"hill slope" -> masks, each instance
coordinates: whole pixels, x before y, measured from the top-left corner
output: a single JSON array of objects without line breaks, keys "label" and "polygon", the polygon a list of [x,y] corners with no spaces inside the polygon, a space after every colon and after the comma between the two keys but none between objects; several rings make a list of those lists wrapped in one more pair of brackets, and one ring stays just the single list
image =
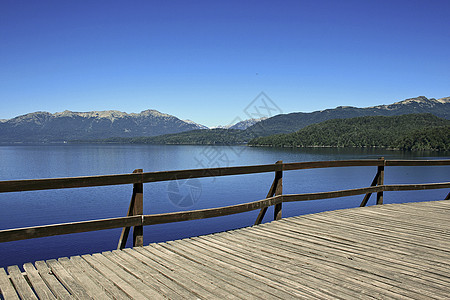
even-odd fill
[{"label": "hill slope", "polygon": [[[213,128],[215,129],[203,130],[196,130],[173,134],[150,137],[122,138],[112,138],[95,140],[94,142],[107,143],[131,143],[154,144],[180,144],[203,145],[230,145],[243,144],[255,137],[254,135],[248,136],[248,133],[243,130],[234,129]],[[74,142],[90,142],[88,141],[71,141]]]},{"label": "hill slope", "polygon": [[368,117],[359,117],[348,119],[335,119],[308,126],[294,133],[286,134],[282,134],[256,138],[249,142],[249,145],[255,146],[302,147],[370,147],[391,148],[409,150],[423,150],[450,151],[450,121],[436,117],[430,114],[413,114],[409,115],[386,117],[382,116]]}]

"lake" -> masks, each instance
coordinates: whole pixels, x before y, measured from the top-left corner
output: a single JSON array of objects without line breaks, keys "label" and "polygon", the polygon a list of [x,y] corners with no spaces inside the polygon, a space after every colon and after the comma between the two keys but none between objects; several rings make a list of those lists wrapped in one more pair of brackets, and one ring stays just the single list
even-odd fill
[{"label": "lake", "polygon": [[[31,179],[131,173],[135,169],[142,169],[146,172],[195,168],[220,167],[274,163],[279,160],[290,162],[354,159],[375,159],[381,157],[388,159],[438,159],[449,158],[448,154],[406,152],[366,149],[289,149],[236,146],[125,145],[91,144],[82,145],[63,144],[59,145],[26,145],[0,146],[0,180]],[[126,216],[133,185],[116,186],[12,193],[0,194],[0,229]],[[253,201],[265,198],[274,177],[274,173],[267,173],[144,184],[144,213],[149,214],[217,207]],[[0,267],[39,260],[111,250],[116,249],[121,229],[115,229],[4,243],[0,243]],[[369,186],[376,172],[376,167],[348,167],[340,168],[288,171],[283,173],[283,190],[285,194],[329,191]],[[224,217],[144,227],[144,243],[163,241],[233,229],[253,225],[258,211]],[[385,173],[385,184],[425,183],[450,181],[449,167],[387,167]],[[298,203],[283,204],[283,217],[358,206],[362,200],[362,196]],[[384,203],[397,203],[415,201],[442,200],[446,195],[447,190],[433,190],[410,192],[385,192]],[[263,222],[271,221],[273,211],[270,207]],[[371,197],[368,205],[373,205],[375,196]]]}]

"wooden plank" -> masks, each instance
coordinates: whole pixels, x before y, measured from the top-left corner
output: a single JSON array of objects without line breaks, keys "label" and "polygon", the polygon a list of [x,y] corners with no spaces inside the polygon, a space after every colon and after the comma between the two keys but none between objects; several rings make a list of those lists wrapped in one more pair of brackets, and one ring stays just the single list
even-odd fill
[{"label": "wooden plank", "polygon": [[88,275],[94,283],[99,285],[102,289],[106,291],[108,295],[115,299],[130,299],[130,297],[128,296],[120,289],[110,280],[105,276],[104,276],[89,265],[84,259],[79,256],[74,256],[69,258],[75,267],[76,266]]},{"label": "wooden plank", "polygon": [[85,299],[93,299],[84,288],[76,278],[72,277],[70,273],[66,270],[64,268],[56,259],[46,260],[47,265],[48,265],[52,272],[65,287],[73,296],[80,300]]},{"label": "wooden plank", "polygon": [[31,263],[26,263],[23,267],[31,284],[39,299],[48,299],[48,300],[52,299],[56,299],[52,292],[51,291],[47,286],[41,277],[40,277],[38,272]]},{"label": "wooden plank", "polygon": [[106,294],[104,289],[91,279],[83,270],[78,268],[68,257],[58,258],[58,262],[70,276],[76,280],[77,285],[79,285],[85,290],[88,295],[94,299],[113,299]]},{"label": "wooden plank", "polygon": [[140,280],[145,286],[145,294],[150,296],[153,298],[156,293],[156,297],[163,298],[161,297],[171,295],[172,297],[176,295],[172,290],[161,284],[160,284],[154,280],[152,275],[146,272],[145,268],[142,268],[142,265],[137,264],[137,265],[130,264],[127,260],[123,259],[121,255],[117,254],[122,251],[117,250],[110,252],[104,252],[103,255],[104,256],[119,267],[131,274]]},{"label": "wooden plank", "polygon": [[[196,296],[187,290],[183,288],[174,281],[169,279],[153,268],[152,268],[140,261],[134,256],[125,251],[113,251],[113,254],[120,260],[122,265],[129,269],[133,269],[141,278],[149,278],[144,281],[148,284],[150,284],[162,294],[171,299],[182,298],[192,298]],[[132,249],[128,250],[132,252],[137,252]]]},{"label": "wooden plank", "polygon": [[[148,246],[146,247],[137,247],[133,249],[143,256],[135,256],[146,264],[152,264],[156,263],[159,271],[163,274],[170,279],[175,281],[182,286],[195,294],[202,299],[212,299],[218,297],[209,291],[208,287],[200,286],[197,282],[190,279],[193,274],[188,274],[179,272],[171,265],[166,261],[162,260],[155,256],[150,252],[146,250]],[[134,255],[136,254],[129,252]]]},{"label": "wooden plank", "polygon": [[228,274],[247,284],[254,286],[251,293],[260,293],[259,296],[265,299],[276,297],[287,299],[297,297],[301,297],[302,294],[294,289],[290,289],[286,286],[271,278],[266,272],[252,268],[245,264],[237,263],[233,260],[223,256],[215,251],[204,250],[192,241],[188,243],[183,243],[183,241],[176,241],[167,243],[167,249],[170,245],[170,249],[178,249],[179,253],[185,253],[199,261],[203,261],[203,264],[208,264],[215,267],[218,270],[232,272]]},{"label": "wooden plank", "polygon": [[194,260],[189,256],[180,255],[177,253],[169,250],[160,245],[152,244],[151,251],[153,254],[163,259],[169,260],[178,266],[197,276],[201,276],[203,280],[208,280],[209,278],[213,278],[216,286],[233,294],[229,297],[234,297],[249,299],[254,299],[258,297],[251,293],[251,286],[245,285],[233,278],[221,272],[216,271],[208,265],[201,264]]},{"label": "wooden plank", "polygon": [[137,276],[136,274],[127,272],[121,265],[116,263],[113,258],[110,254],[110,252],[104,252],[101,254],[97,253],[92,255],[96,260],[100,262],[129,284],[146,297],[153,299],[164,299],[164,296],[159,293],[154,288],[150,286],[145,284],[142,279]]},{"label": "wooden plank", "polygon": [[46,225],[40,226],[12,229],[0,230],[0,242],[4,242],[21,240],[35,238],[59,235],[93,231],[125,227],[133,226],[142,224],[142,217],[138,216],[134,216],[132,217],[128,217],[114,218],[99,220],[75,222],[70,223]]},{"label": "wooden plank", "polygon": [[[333,216],[333,222],[329,225],[331,226],[340,228],[341,227],[347,238],[353,238],[358,248],[363,249],[363,253],[370,253],[373,249],[389,247],[389,251],[386,253],[390,256],[396,255],[397,258],[391,261],[401,265],[407,256],[409,261],[414,261],[413,267],[416,268],[416,265],[422,265],[428,268],[433,259],[425,257],[423,253],[420,261],[416,259],[414,253],[407,253],[403,250],[398,250],[405,247],[400,248],[396,245],[402,244],[397,241],[393,243],[387,243],[386,238],[374,237],[376,238],[367,237],[367,230],[371,226],[365,226],[366,230],[364,233],[366,235],[365,239],[361,239],[362,230],[357,228],[353,222],[348,222],[348,226],[346,227],[340,222],[335,222],[338,220],[336,216]],[[317,239],[318,235],[317,233],[320,227],[308,231],[308,227],[303,220],[300,224],[306,227],[302,230],[302,234],[308,234],[306,238],[308,241]],[[374,258],[381,258],[385,259],[390,258],[383,252],[378,252]],[[332,246],[329,241],[325,240],[321,243],[328,248]],[[318,217],[310,219],[312,221],[318,221]],[[426,263],[422,261],[424,258],[428,259]],[[324,218],[323,221],[329,221],[329,218]],[[444,270],[439,267],[441,273]],[[328,227],[331,232],[332,227]],[[353,251],[357,248],[352,247]],[[324,224],[318,223],[320,226]],[[296,220],[290,220],[293,222]],[[436,262],[440,264],[442,262]]]},{"label": "wooden plank", "polygon": [[263,248],[257,247],[247,241],[241,244],[236,238],[234,233],[227,234],[229,239],[224,238],[225,235],[217,235],[213,237],[200,237],[194,239],[209,245],[211,247],[220,249],[227,255],[228,253],[237,258],[241,263],[248,264],[251,269],[259,269],[270,278],[297,290],[303,290],[305,297],[312,298],[310,297],[328,298],[331,296],[336,296],[338,291],[348,297],[361,295],[361,289],[357,292],[351,289],[344,289],[340,286],[344,285],[340,279],[340,285],[336,285],[337,281],[334,281],[329,274],[322,276],[315,270],[310,272],[304,265],[301,268],[296,266],[291,259],[286,261],[280,260],[278,254],[272,255],[268,254]]},{"label": "wooden plank", "polygon": [[[324,271],[325,273],[328,268],[330,276],[338,275],[341,280],[351,280],[353,285],[357,286],[362,284],[366,288],[376,290],[376,293],[390,295],[390,297],[401,294],[412,296],[417,295],[416,291],[403,290],[401,284],[395,287],[395,290],[390,280],[386,280],[383,278],[390,278],[383,268],[379,269],[381,276],[373,276],[374,269],[361,270],[356,266],[352,268],[347,268],[352,265],[353,260],[349,261],[344,256],[342,259],[328,255],[322,255],[318,252],[316,255],[312,255],[307,252],[297,253],[298,248],[303,246],[294,246],[291,244],[297,244],[297,239],[290,239],[288,243],[281,240],[274,245],[273,241],[267,242],[274,237],[276,240],[281,239],[278,233],[267,233],[264,229],[264,233],[269,235],[268,238],[260,237],[256,236],[252,242],[263,243],[271,246],[270,250],[273,249],[273,253],[279,255],[284,253],[285,256],[292,258],[296,260],[300,259],[305,261],[305,263],[314,264],[313,270],[317,270],[318,272],[325,267]],[[393,270],[392,275],[396,275]],[[395,278],[391,276],[391,280]],[[365,283],[369,281],[369,285]],[[343,263],[339,264],[340,260]]]},{"label": "wooden plank", "polygon": [[[303,254],[296,256],[291,252],[287,252],[288,259],[284,260],[280,258],[279,254],[284,252],[273,248],[269,249],[272,254],[267,253],[257,258],[260,260],[268,260],[272,257],[278,258],[278,262],[274,259],[267,264],[267,268],[272,268],[276,266],[285,273],[291,273],[295,276],[303,278],[306,282],[302,282],[302,286],[307,282],[314,282],[313,286],[317,289],[323,289],[334,296],[343,296],[346,298],[358,298],[363,295],[381,296],[380,291],[374,291],[373,282],[368,284],[358,282],[361,280],[352,279],[352,274],[348,270],[342,271],[341,268],[334,266],[323,260],[317,260],[320,257],[310,256],[306,256]],[[248,251],[255,248],[262,249],[267,248],[254,245]],[[303,259],[304,263],[299,266],[297,258]],[[251,241],[243,239],[243,245],[252,243]],[[230,240],[235,240],[235,234],[231,233]],[[269,244],[271,243],[271,238],[263,240]],[[319,261],[313,265],[313,259]],[[285,274],[280,274],[281,277],[286,276]],[[231,242],[226,245],[232,245]],[[252,257],[256,254],[253,252]]]},{"label": "wooden plank", "polygon": [[18,266],[9,266],[7,270],[15,287],[19,295],[22,299],[38,299],[31,288],[26,281],[21,272]]},{"label": "wooden plank", "polygon": [[141,253],[142,248],[146,247],[139,247],[132,249],[125,249],[121,252],[126,254],[135,260],[145,265],[148,272],[152,272],[156,278],[165,285],[170,288],[182,297],[187,299],[200,297],[196,293],[196,289],[191,289],[190,287],[191,285],[188,278],[183,277],[162,265],[160,265],[148,257]]},{"label": "wooden plank", "polygon": [[35,266],[39,273],[39,274],[46,284],[50,289],[55,296],[59,299],[74,299],[74,298],[58,280],[53,273],[48,267],[45,263],[44,261],[37,261],[36,263],[35,261]]},{"label": "wooden plank", "polygon": [[0,268],[0,295],[1,295],[6,299],[15,299],[19,300],[19,297],[15,289],[3,268]]},{"label": "wooden plank", "polygon": [[110,280],[119,288],[132,299],[148,299],[143,293],[126,281],[119,276],[114,271],[97,259],[100,256],[83,255],[82,258],[93,268],[100,273],[106,278]]},{"label": "wooden plank", "polygon": [[190,279],[206,289],[216,297],[223,299],[239,299],[234,293],[230,292],[233,291],[233,286],[229,285],[228,283],[213,275],[207,276],[202,268],[196,268],[194,263],[190,260],[185,261],[181,264],[177,259],[179,255],[168,255],[164,252],[159,250],[158,246],[154,244],[151,251],[154,256],[164,261],[172,267],[179,274],[183,276],[190,276]]},{"label": "wooden plank", "polygon": [[[334,229],[334,227],[337,227],[336,232],[339,232],[339,227],[336,226],[336,224],[329,224],[333,227],[326,228],[328,227],[317,227],[311,229],[312,234],[316,233],[322,228],[324,234],[327,230]],[[399,268],[398,264],[404,262],[404,258],[400,259],[401,260],[395,259],[390,262],[398,265],[392,269],[392,272],[399,272],[403,268]],[[415,263],[410,265],[412,272],[407,276],[412,276],[416,277],[417,271],[417,266]],[[371,244],[372,241],[365,238],[364,241],[368,240],[368,244],[367,249],[371,250],[377,246]],[[301,222],[302,226],[302,232],[308,232],[308,226],[305,222]],[[347,237],[349,232],[347,228],[345,228],[340,232]],[[427,286],[429,285],[429,279],[421,281],[423,284]],[[355,238],[356,242],[360,241],[361,234],[359,234],[359,238],[356,233]],[[383,270],[390,267],[389,264],[384,264],[384,267],[380,270]],[[387,258],[384,254],[381,262]],[[435,289],[434,293],[439,293],[439,286],[437,292]],[[362,252],[363,259],[366,253]],[[390,251],[386,254],[392,254],[392,251]],[[430,268],[429,264],[425,267]],[[382,254],[385,252],[381,252]]]},{"label": "wooden plank", "polygon": [[230,233],[212,237],[207,236],[199,237],[202,241],[207,240],[213,246],[220,246],[226,251],[239,256],[243,259],[252,261],[261,265],[268,274],[273,274],[274,278],[278,278],[280,282],[305,293],[306,298],[328,298],[332,296],[337,296],[337,290],[342,294],[346,295],[346,297],[356,297],[362,293],[360,289],[357,294],[350,286],[349,289],[343,287],[342,279],[336,280],[329,274],[322,275],[315,270],[309,270],[303,263],[301,267],[291,259],[284,259],[277,254],[272,255],[266,252],[265,248],[258,247],[247,240],[237,237],[238,234],[234,234]]}]

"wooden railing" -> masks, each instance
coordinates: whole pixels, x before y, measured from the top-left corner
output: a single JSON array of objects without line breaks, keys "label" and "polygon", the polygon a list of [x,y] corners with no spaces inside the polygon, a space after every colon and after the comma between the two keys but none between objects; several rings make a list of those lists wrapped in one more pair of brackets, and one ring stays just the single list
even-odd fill
[{"label": "wooden railing", "polygon": [[[29,227],[12,229],[0,230],[0,242],[4,242],[66,234],[118,228],[123,228],[118,245],[118,249],[122,249],[125,245],[131,227],[133,227],[133,246],[143,246],[143,226],[208,218],[223,216],[257,210],[261,210],[254,225],[261,223],[269,206],[274,206],[274,221],[282,218],[282,203],[287,202],[304,201],[335,198],[359,195],[365,195],[360,206],[366,205],[372,193],[377,193],[376,205],[383,204],[383,192],[390,191],[424,190],[450,188],[450,182],[420,184],[384,185],[384,172],[386,166],[450,166],[450,160],[386,160],[382,158],[374,160],[352,160],[287,163],[279,161],[274,164],[217,168],[183,170],[175,171],[149,172],[145,173],[141,168],[129,174],[48,179],[0,181],[0,193],[41,190],[133,184],[133,192],[126,217]],[[262,173],[274,172],[275,177],[266,198],[261,200],[224,207],[170,213],[143,215],[143,184],[145,183],[184,179]],[[360,167],[362,166],[377,166],[377,173],[369,187],[327,192],[286,195],[282,193],[282,180],[284,171],[319,168],[350,167]],[[450,199],[450,192],[444,199]]]}]

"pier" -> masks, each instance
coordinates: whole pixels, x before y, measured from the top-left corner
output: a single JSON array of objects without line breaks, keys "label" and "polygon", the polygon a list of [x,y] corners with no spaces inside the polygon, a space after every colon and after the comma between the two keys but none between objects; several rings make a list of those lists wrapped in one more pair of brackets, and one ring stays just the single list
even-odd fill
[{"label": "pier", "polygon": [[[3,299],[163,299],[197,298],[204,299],[221,298],[282,299],[378,298],[448,299],[450,292],[450,193],[442,195],[442,201],[383,205],[383,193],[408,190],[450,189],[450,182],[398,185],[385,185],[384,180],[385,168],[391,166],[449,166],[450,160],[380,160],[362,160],[290,163],[279,162],[266,165],[144,173],[140,169],[131,174],[49,179],[5,181],[0,182],[0,192],[10,192],[124,184],[133,184],[133,192],[127,217],[3,230],[0,231],[0,242],[114,228],[123,228],[116,250],[100,253],[28,263],[23,266],[24,273],[16,265],[0,269],[0,292]],[[265,199],[226,207],[153,215],[143,215],[143,183],[180,179],[248,174],[274,171],[274,180]],[[377,166],[377,171],[370,186],[355,189],[316,193],[284,195],[282,191],[283,172],[303,169],[353,166]],[[144,246],[143,228],[150,225],[214,217],[239,213],[253,210],[260,210],[254,226],[225,232]],[[287,202],[337,198],[364,194],[360,207],[282,219],[282,204]],[[271,223],[260,224],[269,206],[274,206],[274,219]],[[123,248],[133,226],[133,248]],[[367,201],[375,193],[377,205],[366,207]]]}]

